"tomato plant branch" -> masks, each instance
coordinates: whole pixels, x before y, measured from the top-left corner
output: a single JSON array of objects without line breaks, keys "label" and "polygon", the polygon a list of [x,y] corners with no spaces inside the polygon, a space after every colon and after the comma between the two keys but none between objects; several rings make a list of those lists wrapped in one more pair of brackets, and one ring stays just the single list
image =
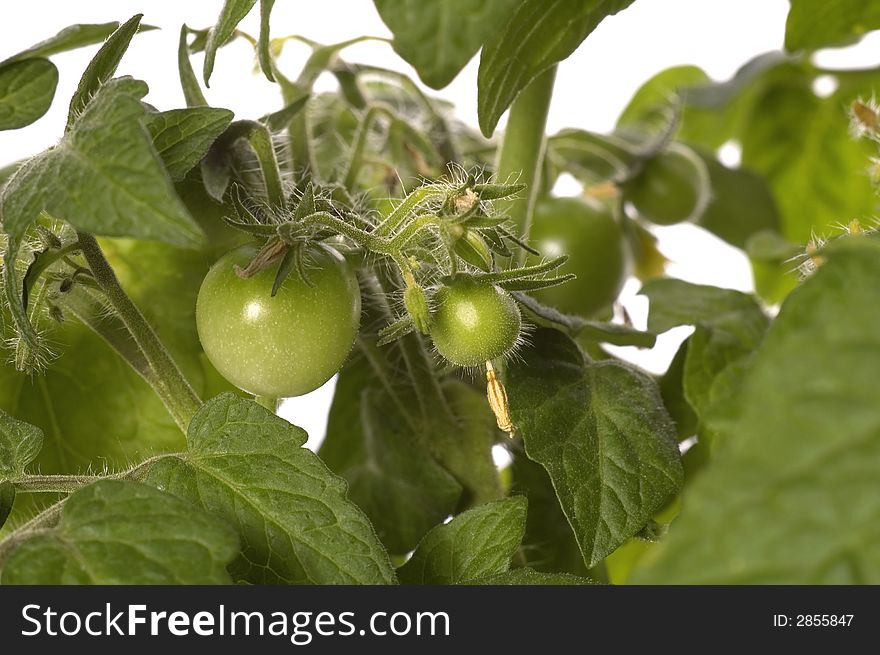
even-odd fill
[{"label": "tomato plant branch", "polygon": [[375,122],[381,117],[393,117],[393,113],[387,108],[380,105],[373,105],[368,108],[360,122],[355,136],[347,171],[343,181],[344,187],[350,191],[355,191],[358,176],[363,164],[364,153],[369,134]]},{"label": "tomato plant branch", "polygon": [[[526,196],[505,200],[498,208],[501,213],[506,213],[516,224],[518,233],[528,242],[532,213],[539,190],[544,151],[546,146],[545,128],[556,72],[555,65],[538,76],[524,89],[512,104],[502,142],[499,149],[496,168],[498,181],[502,183],[513,179],[527,186]],[[518,256],[522,262],[526,254],[521,251]]]},{"label": "tomato plant branch", "polygon": [[426,203],[431,201],[445,198],[449,189],[445,186],[436,184],[432,185],[429,184],[418,188],[408,195],[399,203],[388,217],[377,226],[373,233],[376,236],[388,236],[398,229],[417,208]]},{"label": "tomato plant branch", "polygon": [[105,476],[95,475],[28,475],[14,481],[16,492],[27,493],[70,493],[86,485],[105,479]]},{"label": "tomato plant branch", "polygon": [[80,232],[78,238],[84,256],[97,282],[134,340],[155,375],[153,387],[179,427],[185,433],[192,417],[201,405],[201,401],[141,312],[121,287],[113,270],[93,235]]}]

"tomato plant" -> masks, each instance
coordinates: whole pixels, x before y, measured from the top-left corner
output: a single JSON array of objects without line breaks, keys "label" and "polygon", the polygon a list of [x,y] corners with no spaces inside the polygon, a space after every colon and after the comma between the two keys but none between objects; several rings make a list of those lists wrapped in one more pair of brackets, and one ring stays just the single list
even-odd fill
[{"label": "tomato plant", "polygon": [[[603,20],[634,1],[373,2],[391,34],[390,46],[418,75],[352,60],[348,47],[376,36],[323,44],[288,31],[261,1],[257,35],[244,31],[254,1],[224,0],[215,26],[181,28],[176,53],[155,52],[157,82],[180,81],[184,106],[160,106],[145,81],[126,75],[128,46],[150,47],[139,14],[123,23],[74,25],[0,62],[0,131],[24,129],[49,111],[59,87],[58,53],[98,46],[69,101],[67,120],[53,147],[0,167],[3,359],[0,369],[0,583],[500,584],[543,583],[878,583],[880,392],[877,386],[880,254],[875,225],[880,110],[871,98],[880,83],[880,68],[828,69],[811,55],[880,28],[846,0],[792,0],[784,53],[763,54],[720,83],[695,66],[670,67],[643,83],[607,134],[572,128],[546,134],[557,69]],[[755,272],[755,293],[677,279],[666,225],[684,221],[721,241]],[[278,94],[278,104],[247,116],[213,104],[209,81],[229,74],[235,40],[257,60],[262,84]],[[325,440],[313,451],[305,431],[275,413],[279,399],[307,393],[336,375]],[[479,52],[477,115],[459,115],[437,94]],[[667,331],[691,327],[668,366],[650,372],[632,363]],[[292,41],[311,53],[298,71],[282,53]],[[565,174],[574,196],[556,197]],[[498,471],[499,449],[511,462]],[[721,153],[740,152],[736,166]]]}]

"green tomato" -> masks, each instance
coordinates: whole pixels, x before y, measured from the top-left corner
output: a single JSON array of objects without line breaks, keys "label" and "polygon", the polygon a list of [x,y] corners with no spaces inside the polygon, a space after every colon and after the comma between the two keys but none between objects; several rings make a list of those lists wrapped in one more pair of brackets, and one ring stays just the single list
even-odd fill
[{"label": "green tomato", "polygon": [[196,307],[197,328],[204,351],[211,362],[224,377],[239,388],[257,396],[286,397],[302,395],[319,387],[337,372],[348,356],[359,327],[361,304],[358,282],[341,255],[327,246],[316,248],[308,252],[307,271],[311,287],[293,273],[286,279],[274,297],[270,295],[278,267],[271,267],[245,279],[239,277],[234,270],[235,266],[245,267],[257,253],[257,247],[246,245],[230,251],[214,264],[201,284]]},{"label": "green tomato", "polygon": [[547,258],[568,254],[570,259],[559,270],[559,274],[574,273],[577,278],[563,284],[534,292],[533,296],[541,302],[555,307],[565,313],[589,316],[609,307],[619,294],[626,277],[626,261],[623,237],[616,221],[608,208],[600,203],[574,197],[556,198],[544,197],[536,203],[531,230],[531,245]]},{"label": "green tomato", "polygon": [[521,328],[521,315],[516,302],[509,293],[495,285],[478,283],[469,278],[457,277],[449,284],[441,288],[436,295],[436,309],[432,317],[431,336],[437,351],[447,360],[456,365],[468,367],[483,365],[487,361],[507,355],[517,344]]},{"label": "green tomato", "polygon": [[667,150],[648,160],[638,175],[623,186],[623,200],[629,202],[640,217],[656,225],[670,225],[699,218],[708,204],[710,193],[710,182],[706,165],[691,149],[679,144],[672,144]]}]

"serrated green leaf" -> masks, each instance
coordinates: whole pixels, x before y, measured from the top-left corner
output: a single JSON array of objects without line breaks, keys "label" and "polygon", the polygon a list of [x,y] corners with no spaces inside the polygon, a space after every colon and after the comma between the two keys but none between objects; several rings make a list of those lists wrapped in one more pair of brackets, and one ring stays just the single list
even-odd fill
[{"label": "serrated green leaf", "polygon": [[24,474],[25,469],[38,455],[43,443],[43,433],[38,427],[22,421],[17,420],[0,410],[0,480],[11,480]]},{"label": "serrated green leaf", "polygon": [[152,136],[154,147],[164,163],[170,177],[175,181],[180,181],[202,159],[216,139],[225,131],[234,116],[233,112],[225,109],[204,107],[172,110],[149,115],[146,120],[146,126]]},{"label": "serrated green leaf", "polygon": [[575,343],[558,331],[542,329],[531,336],[534,346],[522,352],[522,361],[514,363],[508,371],[508,389],[512,417],[522,435],[528,457],[546,468],[588,566],[593,566],[635,533],[678,492],[682,482],[682,469],[675,438],[675,428],[662,403],[656,384],[649,377],[613,360],[587,362]]},{"label": "serrated green leaf", "polygon": [[629,6],[633,0],[586,0],[578,3],[565,0],[524,0],[515,11],[504,29],[498,30],[497,35],[485,44],[481,57],[478,78],[479,125],[484,135],[491,136],[501,116],[522,89],[541,73],[570,55],[605,17],[615,14]]},{"label": "serrated green leaf", "polygon": [[160,461],[147,472],[146,481],[189,500],[227,521],[238,530],[244,548],[237,560],[229,566],[234,579],[258,583],[358,583],[389,584],[396,580],[387,555],[365,515],[346,498],[346,482],[332,474],[314,453],[302,447],[308,435],[252,401],[224,393],[207,402],[192,420],[187,437],[188,450],[184,458],[169,457]]},{"label": "serrated green leaf", "polygon": [[718,584],[828,584],[877,584],[880,580],[880,487],[875,464],[880,456],[880,388],[876,383],[876,354],[880,347],[875,327],[880,319],[880,290],[875,282],[880,274],[880,244],[870,238],[851,238],[828,253],[828,261],[801,287],[789,294],[754,359],[739,397],[740,415],[728,429],[715,457],[685,493],[681,514],[672,525],[666,539],[647,554],[633,580],[637,583]]},{"label": "serrated green leaf", "polygon": [[407,393],[384,387],[365,357],[361,356],[349,363],[339,377],[328,421],[327,434],[320,451],[321,458],[331,469],[349,482],[349,498],[363,509],[372,522],[381,541],[393,554],[404,554],[412,550],[427,532],[455,510],[462,492],[462,486],[435,461],[401,403],[414,403]]},{"label": "serrated green leaf", "polygon": [[71,99],[67,125],[67,130],[71,129],[102,86],[112,78],[123,56],[129,47],[131,40],[138,31],[142,14],[137,14],[113,32],[88,65],[82,76],[75,92]]},{"label": "serrated green leaf", "polygon": [[58,145],[25,163],[5,187],[0,198],[0,215],[13,250],[42,209],[57,218],[66,220],[78,229],[108,236],[126,236],[163,240],[173,244],[191,246],[200,240],[201,232],[178,199],[147,133],[141,123],[145,111],[140,101],[147,89],[145,84],[128,78],[122,78],[103,85],[71,130]]},{"label": "serrated green leaf", "polygon": [[14,550],[2,569],[2,584],[229,584],[230,579],[225,567],[238,553],[238,537],[229,526],[181,499],[138,482],[104,480],[77,491],[66,501],[57,526],[25,541]]},{"label": "serrated green leaf", "polygon": [[35,58],[11,62],[0,66],[0,131],[22,128],[36,121],[46,113],[51,105],[58,82],[58,71],[54,64],[46,59]]},{"label": "serrated green leaf", "polygon": [[488,39],[506,22],[510,14],[516,7],[518,0],[493,0],[477,3],[466,0],[373,0],[382,19],[394,35],[393,46],[396,52],[416,69],[421,80],[430,87],[438,90],[448,85]]},{"label": "serrated green leaf", "polygon": [[597,583],[591,579],[566,573],[554,573],[540,572],[527,567],[513,569],[503,573],[473,581],[467,584],[516,586],[531,585],[592,585]]},{"label": "serrated green leaf", "polygon": [[503,573],[509,569],[511,559],[522,538],[526,519],[527,502],[524,497],[513,497],[486,503],[456,516],[450,522],[433,528],[419,544],[412,556],[397,572],[402,584],[460,584]]},{"label": "serrated green leaf", "polygon": [[203,73],[203,78],[206,86],[210,86],[209,81],[213,71],[217,49],[223,46],[233,35],[237,26],[247,15],[256,3],[256,0],[225,0],[224,4],[217,22],[208,35],[205,47],[205,55]]},{"label": "serrated green leaf", "polygon": [[785,46],[788,51],[805,50],[815,50],[823,47],[844,45],[853,42],[870,31],[880,29],[880,7],[875,3],[858,0],[792,0],[786,24]]}]

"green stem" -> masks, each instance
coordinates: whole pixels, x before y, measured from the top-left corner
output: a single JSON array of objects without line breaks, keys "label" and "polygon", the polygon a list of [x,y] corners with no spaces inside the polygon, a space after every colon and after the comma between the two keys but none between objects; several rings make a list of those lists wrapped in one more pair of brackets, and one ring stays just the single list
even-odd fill
[{"label": "green stem", "polygon": [[344,187],[350,192],[354,191],[360,171],[362,167],[365,150],[370,131],[380,116],[386,116],[390,115],[389,110],[379,105],[374,105],[369,107],[362,118],[357,130],[352,148],[351,156],[346,174],[343,183]]},{"label": "green stem", "polygon": [[[509,215],[516,224],[520,235],[527,241],[529,236],[532,212],[539,191],[543,157],[546,145],[545,128],[556,72],[555,65],[538,76],[521,92],[512,105],[497,161],[497,180],[502,183],[513,180],[526,185],[526,195],[498,203],[497,207],[500,213]],[[526,253],[521,251],[518,256],[520,262],[524,261]]]},{"label": "green stem", "polygon": [[105,479],[106,476],[90,475],[27,475],[14,482],[16,492],[23,493],[71,493],[86,485]]},{"label": "green stem", "polygon": [[426,214],[414,218],[389,241],[388,245],[393,252],[398,252],[402,249],[423,229],[432,225],[440,225],[441,221],[438,217],[432,214]]},{"label": "green stem", "polygon": [[373,234],[377,236],[389,236],[421,205],[430,201],[445,198],[448,191],[446,187],[439,185],[425,185],[413,191],[400,203],[384,221],[377,226]]},{"label": "green stem", "polygon": [[201,401],[184,376],[141,312],[121,287],[114,272],[93,235],[80,232],[78,238],[84,256],[97,282],[115,311],[131,335],[155,375],[155,379],[152,386],[181,430],[186,433],[191,419],[201,405]]}]

